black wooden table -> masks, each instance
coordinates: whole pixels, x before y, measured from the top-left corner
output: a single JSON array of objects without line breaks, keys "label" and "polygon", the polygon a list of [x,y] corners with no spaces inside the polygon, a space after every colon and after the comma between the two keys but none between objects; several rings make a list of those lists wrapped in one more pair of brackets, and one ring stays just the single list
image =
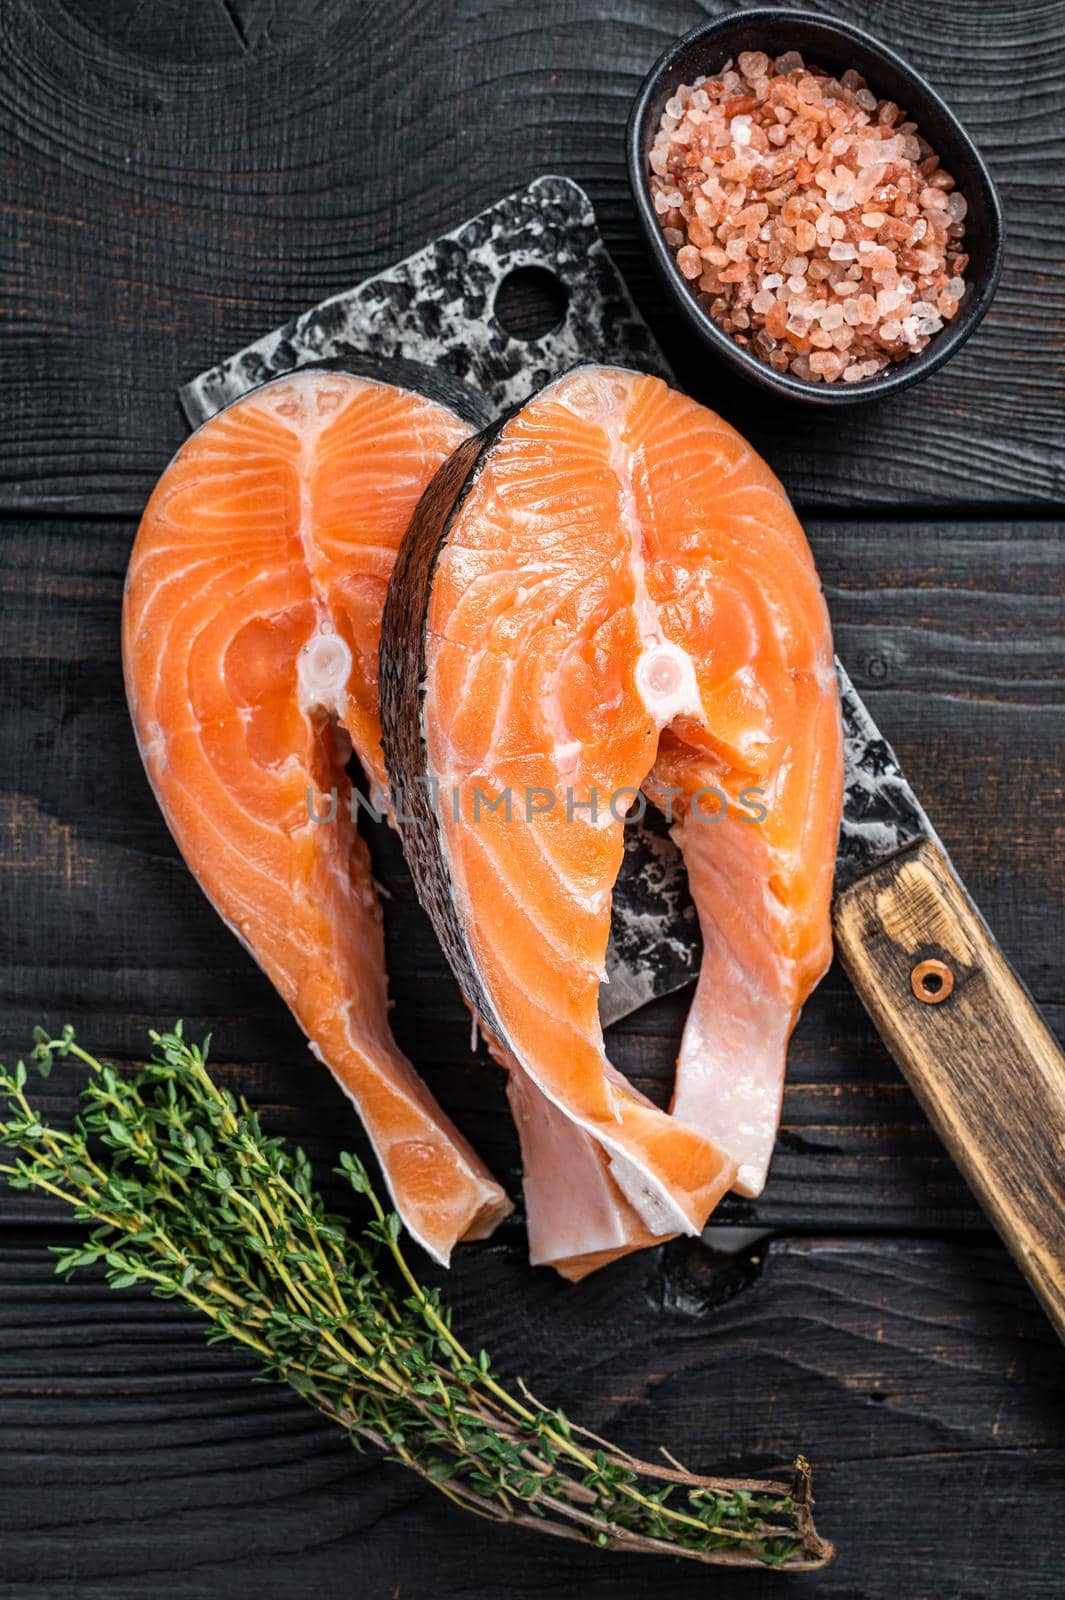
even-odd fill
[{"label": "black wooden table", "polygon": [[[1065,1022],[1061,594],[1065,4],[1049,0],[842,0],[818,8],[866,24],[925,69],[981,142],[1006,202],[1010,248],[1001,291],[985,326],[948,370],[894,402],[829,421],[775,408],[716,371],[694,370],[648,274],[626,193],[620,135],[640,75],[673,35],[726,6],[678,0],[392,0],[4,0],[0,7],[0,315],[0,406],[3,1052],[24,1047],[33,1023],[72,1020],[98,1050],[135,1060],[149,1027],[177,1017],[215,1033],[220,1070],[325,1169],[357,1136],[350,1113],[276,999],[182,868],[146,786],[125,717],[117,634],[123,571],[140,508],[183,433],[177,383],[327,293],[350,284],[544,170],[569,173],[589,190],[612,251],[688,381],[764,450],[796,499],[820,562],[843,660],[906,764],[974,896],[1055,1026]],[[511,1372],[644,1455],[661,1443],[703,1470],[758,1470],[805,1449],[816,1465],[820,1525],[841,1547],[835,1567],[792,1584],[817,1597],[1044,1597],[1061,1592],[1064,1356],[1023,1283],[987,1228],[837,968],[807,1006],[792,1049],[780,1147],[762,1200],[727,1202],[718,1220],[766,1232],[736,1253],[717,1235],[632,1258],[574,1289],[525,1266],[520,1222],[462,1256],[448,1283],[461,1327]],[[250,1386],[243,1362],[205,1344],[194,1318],[90,1282],[57,1286],[43,1245],[64,1235],[57,1214],[36,1200],[0,1195],[0,1585],[14,1595],[229,1597],[465,1597],[770,1595],[786,1580],[606,1555],[464,1519],[403,1471],[360,1456],[287,1390]],[[392,846],[374,841],[385,881],[398,1038],[494,1168],[517,1188],[517,1158],[496,1073],[468,1051],[468,1021]],[[666,1083],[686,1001],[651,1006],[614,1031],[614,1059],[652,1094]]]}]

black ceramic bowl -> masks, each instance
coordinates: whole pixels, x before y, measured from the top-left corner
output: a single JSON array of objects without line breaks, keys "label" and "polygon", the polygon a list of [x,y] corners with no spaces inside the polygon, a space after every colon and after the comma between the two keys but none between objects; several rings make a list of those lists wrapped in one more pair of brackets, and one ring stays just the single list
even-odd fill
[{"label": "black ceramic bowl", "polygon": [[[931,87],[898,56],[859,29],[810,13],[754,8],[696,28],[671,45],[648,73],[632,109],[626,134],[629,177],[639,217],[655,264],[684,319],[709,350],[763,390],[823,407],[853,404],[902,390],[941,367],[971,335],[988,308],[998,282],[1003,256],[1003,221],[998,197],[986,166],[965,130]],[[899,104],[954,178],[968,205],[964,246],[970,257],[966,290],[956,315],[922,350],[876,375],[853,384],[826,384],[775,372],[721,329],[698,302],[676,265],[651,201],[649,155],[665,104],[679,86],[701,75],[712,76],[742,51],[760,50],[774,58],[795,48],[806,62],[838,75],[850,67],[865,77],[873,94]]]}]

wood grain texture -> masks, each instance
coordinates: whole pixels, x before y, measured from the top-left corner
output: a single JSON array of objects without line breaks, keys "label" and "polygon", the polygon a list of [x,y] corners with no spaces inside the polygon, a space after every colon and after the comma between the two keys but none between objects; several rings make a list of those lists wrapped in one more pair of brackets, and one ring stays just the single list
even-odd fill
[{"label": "wood grain texture", "polygon": [[[173,393],[179,382],[322,297],[385,265],[546,169],[570,174],[589,189],[610,247],[685,378],[765,450],[802,507],[1052,505],[1062,493],[1060,327],[1065,307],[1060,261],[1065,218],[1055,127],[1065,107],[1065,41],[1058,0],[1035,0],[1019,9],[1003,0],[956,0],[947,30],[932,0],[842,0],[829,9],[867,26],[912,58],[957,111],[987,155],[1005,200],[1010,248],[1002,287],[986,323],[948,369],[886,406],[859,407],[831,420],[782,409],[696,359],[654,284],[632,217],[623,165],[622,126],[641,76],[676,33],[729,8],[726,0],[609,0],[593,6],[555,0],[531,13],[521,0],[404,1],[400,6],[193,0],[181,6],[74,0],[9,0],[0,10],[0,140],[13,156],[0,181],[7,225],[0,237],[0,309],[9,327],[0,349],[0,374],[21,419],[18,438],[0,438],[0,506],[136,512],[183,433]],[[1002,84],[1036,77],[1027,94],[1000,93]]]},{"label": "wood grain texture", "polygon": [[[837,896],[834,919],[837,953],[927,1114],[1040,1300],[1059,1335],[1065,1340],[1065,1057],[987,929],[938,844],[929,840],[896,856]],[[921,970],[934,968],[937,986],[927,1000]]]},{"label": "wood grain texture", "polygon": [[[589,190],[611,248],[685,378],[765,451],[806,514],[845,663],[898,752],[995,934],[1060,1034],[1065,1024],[1059,929],[1065,924],[1063,736],[1061,363],[1065,45],[1061,0],[835,0],[823,9],[866,25],[920,65],[981,143],[1004,193],[1010,253],[993,312],[954,364],[895,403],[829,421],[775,408],[694,361],[651,280],[624,184],[622,125],[639,78],[670,39],[728,0],[455,0],[356,6],[340,0],[4,0],[0,15],[0,1054],[23,1047],[34,1022],[74,1020],[103,1052],[137,1058],[149,1026],[179,1015],[216,1033],[221,1075],[261,1104],[271,1129],[300,1139],[323,1171],[356,1137],[353,1116],[259,973],[226,932],[182,867],[146,786],[127,725],[117,650],[120,585],[146,493],[184,435],[176,384],[319,298],[385,265],[542,170],[567,172]],[[819,1523],[842,1547],[837,1566],[803,1587],[830,1600],[1044,1600],[1060,1581],[1061,1349],[837,967],[806,1009],[791,1050],[783,1132],[764,1197],[730,1205],[723,1219],[791,1233],[733,1258],[684,1241],[623,1263],[574,1290],[525,1265],[521,1221],[463,1256],[448,1282],[462,1328],[541,1389],[640,1450],[664,1442],[693,1464],[740,1471],[778,1463],[801,1442],[818,1464]],[[49,1277],[55,1214],[0,1194],[0,1587],[15,1600],[136,1600],[159,1587],[181,1600],[255,1600],[356,1592],[368,1600],[695,1597],[704,1574],[580,1552],[462,1519],[401,1472],[356,1454],[291,1395],[262,1385],[172,1308]],[[468,1051],[468,1022],[391,838],[376,835],[399,1041],[513,1191],[518,1158],[497,1073]],[[614,1058],[651,1095],[665,1095],[687,999],[677,995],[613,1030]],[[715,1574],[723,1598],[781,1593],[781,1579]],[[58,1071],[45,1104],[65,1117],[71,1098]]]},{"label": "wood grain texture", "polygon": [[[575,1293],[546,1273],[529,1274],[503,1250],[478,1246],[449,1278],[459,1329],[494,1349],[504,1370],[527,1375],[545,1402],[566,1401],[589,1424],[646,1453],[664,1442],[694,1467],[772,1466],[801,1442],[815,1462],[819,1523],[842,1543],[836,1565],[800,1583],[817,1600],[931,1595],[930,1575],[950,1577],[945,1592],[971,1600],[1048,1600],[1061,1556],[1046,1519],[1058,1478],[1065,1397],[1059,1348],[1027,1289],[999,1248],[915,1241],[814,1238],[724,1258],[680,1240],[656,1256],[632,1258]],[[18,1596],[142,1596],[159,1583],[184,1600],[239,1594],[274,1600],[332,1592],[380,1600],[529,1600],[545,1594],[623,1600],[663,1593],[676,1600],[708,1594],[706,1574],[630,1556],[606,1557],[463,1518],[403,1471],[355,1454],[338,1434],[288,1392],[250,1384],[247,1363],[205,1343],[194,1319],[168,1306],[85,1282],[56,1289],[37,1241],[0,1249],[2,1379],[0,1383],[0,1571]],[[755,1600],[782,1592],[780,1577],[720,1572],[710,1580],[714,1595]]]}]

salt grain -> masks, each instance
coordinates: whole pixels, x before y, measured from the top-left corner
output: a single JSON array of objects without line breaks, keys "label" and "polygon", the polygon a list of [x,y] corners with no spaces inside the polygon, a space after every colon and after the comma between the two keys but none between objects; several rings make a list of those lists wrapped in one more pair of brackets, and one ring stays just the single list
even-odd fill
[{"label": "salt grain", "polygon": [[690,280],[699,277],[702,270],[702,266],[699,252],[694,246],[688,245],[678,251],[676,258],[677,264],[684,277]]}]

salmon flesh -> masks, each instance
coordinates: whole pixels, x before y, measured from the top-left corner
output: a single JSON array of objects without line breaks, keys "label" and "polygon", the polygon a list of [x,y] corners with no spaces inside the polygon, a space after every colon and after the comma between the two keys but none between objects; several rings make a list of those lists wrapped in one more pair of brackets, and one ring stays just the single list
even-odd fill
[{"label": "salmon flesh", "polygon": [[123,656],[130,711],[148,777],[182,855],[215,907],[260,964],[363,1119],[396,1207],[414,1238],[445,1264],[456,1241],[485,1236],[511,1208],[504,1192],[428,1092],[390,1032],[381,915],[367,852],[353,819],[347,764],[353,750],[375,787],[386,788],[378,712],[378,642],[385,595],[397,548],[421,491],[472,428],[457,408],[400,384],[330,371],[306,371],[265,384],[203,425],[178,452],[149,500],[132,552],[123,610]]}]

